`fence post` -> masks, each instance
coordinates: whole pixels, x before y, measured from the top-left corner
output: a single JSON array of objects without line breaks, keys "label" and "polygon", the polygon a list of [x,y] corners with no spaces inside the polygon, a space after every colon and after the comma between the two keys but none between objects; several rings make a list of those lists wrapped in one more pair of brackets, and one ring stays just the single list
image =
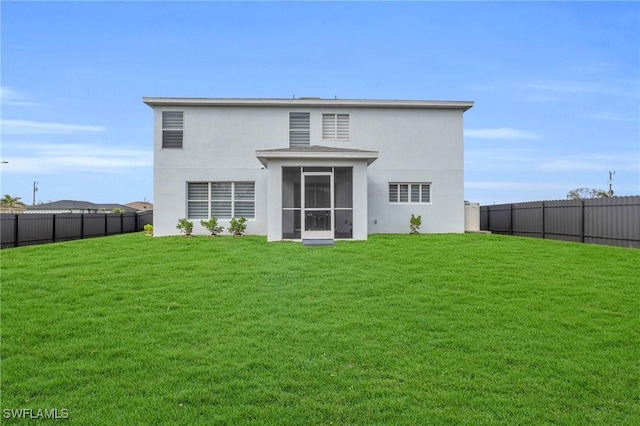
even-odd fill
[{"label": "fence post", "polygon": [[14,247],[18,247],[19,245],[19,214],[16,213],[15,216],[15,223],[14,236],[15,240],[14,243]]},{"label": "fence post", "polygon": [[56,241],[56,221],[57,215],[55,214],[53,214],[52,233],[52,242],[55,243]]},{"label": "fence post", "polygon": [[510,235],[513,235],[513,204],[509,204],[510,223],[509,226]]},{"label": "fence post", "polygon": [[581,218],[580,237],[580,242],[584,244],[585,236],[585,203],[583,199],[580,199],[580,210],[581,210],[580,214]]},{"label": "fence post", "polygon": [[490,231],[491,233],[491,227],[490,216],[491,206],[487,206],[487,213],[486,211],[487,217],[487,231]]},{"label": "fence post", "polygon": [[84,213],[81,213],[80,216],[80,221],[81,235],[81,239],[84,239]]},{"label": "fence post", "polygon": [[545,239],[546,235],[545,234],[546,228],[545,230],[546,225],[545,220],[545,203],[543,202],[541,203],[542,217],[542,239]]}]

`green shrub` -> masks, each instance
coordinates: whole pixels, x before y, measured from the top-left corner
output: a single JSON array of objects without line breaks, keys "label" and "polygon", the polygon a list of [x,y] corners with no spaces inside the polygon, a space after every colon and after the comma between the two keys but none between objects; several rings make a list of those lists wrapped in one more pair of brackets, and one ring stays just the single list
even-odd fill
[{"label": "green shrub", "polygon": [[220,225],[218,225],[218,219],[215,217],[211,217],[208,221],[202,220],[201,219],[200,224],[204,227],[208,229],[212,236],[216,236],[217,235],[223,231],[224,227]]},{"label": "green shrub", "polygon": [[422,223],[420,214],[417,216],[411,215],[410,224],[411,234],[417,234],[419,233],[419,229]]},{"label": "green shrub", "polygon": [[153,235],[153,225],[151,224],[145,224],[143,228],[146,234],[146,235],[151,236]]},{"label": "green shrub", "polygon": [[230,227],[228,228],[229,232],[236,236],[242,236],[246,230],[247,224],[246,225],[247,219],[244,217],[242,217],[238,219],[232,218],[230,222]]},{"label": "green shrub", "polygon": [[193,230],[193,222],[188,221],[186,218],[179,219],[178,224],[176,228],[180,230],[180,232],[186,234],[184,235],[190,236]]}]

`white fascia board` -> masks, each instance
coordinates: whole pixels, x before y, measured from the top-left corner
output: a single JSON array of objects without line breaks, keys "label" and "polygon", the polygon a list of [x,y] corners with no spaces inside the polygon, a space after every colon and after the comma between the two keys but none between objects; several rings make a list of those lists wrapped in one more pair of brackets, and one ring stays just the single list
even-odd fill
[{"label": "white fascia board", "polygon": [[310,99],[302,98],[292,99],[274,98],[270,99],[248,98],[180,98],[158,97],[142,97],[143,102],[151,107],[174,106],[194,106],[251,107],[321,107],[344,108],[352,107],[365,108],[402,108],[425,109],[460,109],[465,111],[474,106],[474,101],[440,101],[418,100],[384,100],[362,99]]},{"label": "white fascia board", "polygon": [[378,158],[379,153],[375,151],[347,152],[282,152],[264,151],[256,150],[256,156],[266,168],[269,160],[277,159],[282,160],[366,160],[368,166]]}]

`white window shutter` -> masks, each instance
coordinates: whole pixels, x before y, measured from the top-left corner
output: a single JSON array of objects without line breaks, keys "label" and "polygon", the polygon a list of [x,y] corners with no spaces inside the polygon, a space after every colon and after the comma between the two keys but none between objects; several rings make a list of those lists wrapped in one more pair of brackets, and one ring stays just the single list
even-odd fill
[{"label": "white window shutter", "polygon": [[310,113],[304,112],[290,112],[290,147],[306,146],[310,146]]},{"label": "white window shutter", "polygon": [[322,139],[334,139],[336,134],[336,129],[335,114],[323,114],[322,119]]},{"label": "white window shutter", "polygon": [[183,111],[162,111],[162,148],[183,148]]},{"label": "white window shutter", "polygon": [[349,139],[349,114],[337,114],[337,139]]}]

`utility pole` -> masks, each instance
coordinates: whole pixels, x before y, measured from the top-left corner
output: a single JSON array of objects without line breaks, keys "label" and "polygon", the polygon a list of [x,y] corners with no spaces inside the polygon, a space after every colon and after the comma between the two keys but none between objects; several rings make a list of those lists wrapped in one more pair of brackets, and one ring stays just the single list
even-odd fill
[{"label": "utility pole", "polygon": [[36,203],[36,193],[38,190],[38,182],[36,181],[34,181],[33,186],[33,201],[32,205],[35,205]]},{"label": "utility pole", "polygon": [[613,195],[612,185],[613,177],[614,176],[616,172],[614,171],[609,171],[609,186],[608,197],[612,197]]}]

